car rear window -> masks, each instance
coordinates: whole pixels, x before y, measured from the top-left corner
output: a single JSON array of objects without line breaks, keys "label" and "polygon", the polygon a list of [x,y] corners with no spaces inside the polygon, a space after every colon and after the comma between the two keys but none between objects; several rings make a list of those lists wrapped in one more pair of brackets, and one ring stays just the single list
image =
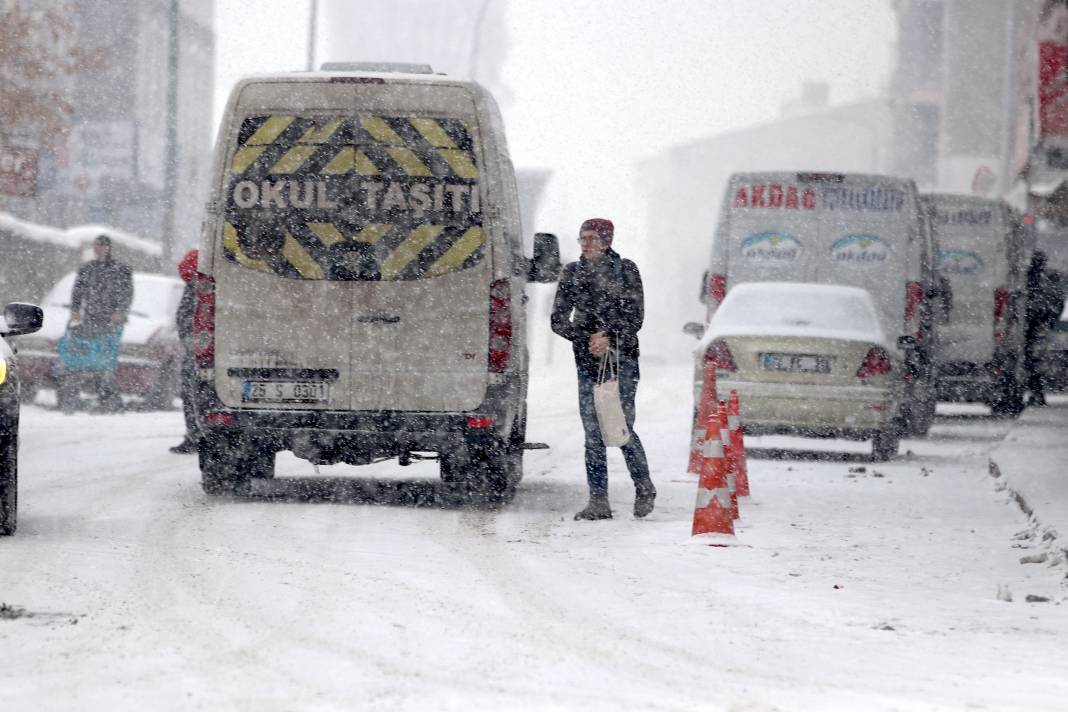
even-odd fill
[{"label": "car rear window", "polygon": [[225,198],[224,253],[228,259],[249,268],[288,278],[363,281],[429,279],[472,267],[482,259],[485,250],[479,177],[480,165],[470,126],[458,117],[359,114],[301,116],[278,114],[251,116],[244,119],[230,163]]}]

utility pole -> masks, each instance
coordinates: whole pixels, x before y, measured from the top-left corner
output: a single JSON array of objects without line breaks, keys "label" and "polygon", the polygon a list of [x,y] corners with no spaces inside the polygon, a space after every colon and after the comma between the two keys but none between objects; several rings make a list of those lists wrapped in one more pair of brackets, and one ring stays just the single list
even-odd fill
[{"label": "utility pole", "polygon": [[318,0],[310,0],[310,11],[308,35],[306,67],[307,71],[313,71],[317,68],[315,64],[316,56],[317,32],[318,4]]},{"label": "utility pole", "polygon": [[170,0],[168,14],[168,39],[166,121],[165,175],[164,182],[161,268],[165,270],[174,263],[175,241],[175,207],[177,186],[178,70],[179,46],[179,0]]}]

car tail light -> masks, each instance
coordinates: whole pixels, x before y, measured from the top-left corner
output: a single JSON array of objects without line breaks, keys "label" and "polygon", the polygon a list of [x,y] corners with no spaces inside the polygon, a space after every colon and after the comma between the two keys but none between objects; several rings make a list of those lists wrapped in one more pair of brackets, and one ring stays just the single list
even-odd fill
[{"label": "car tail light", "polygon": [[228,426],[232,426],[234,423],[234,417],[232,413],[222,412],[209,412],[204,417],[205,422],[213,425]]},{"label": "car tail light", "polygon": [[922,337],[919,321],[919,308],[923,300],[924,292],[922,284],[914,281],[906,282],[906,299],[904,316],[906,332],[911,335],[919,341]]},{"label": "car tail light", "polygon": [[476,429],[481,428],[488,428],[493,427],[496,423],[495,418],[486,416],[469,416],[467,419],[467,424],[468,428]]},{"label": "car tail light", "polygon": [[866,378],[879,375],[885,375],[890,373],[892,369],[892,363],[886,351],[879,347],[871,347],[867,353],[856,373],[857,378]]},{"label": "car tail light", "polygon": [[720,340],[716,340],[711,343],[705,353],[705,364],[718,370],[731,371],[736,371],[737,367],[735,363],[732,355],[726,343]]},{"label": "car tail light", "polygon": [[489,332],[488,357],[490,371],[498,373],[504,372],[509,365],[512,339],[512,321],[510,305],[510,283],[508,279],[501,279],[493,282],[490,287]]},{"label": "car tail light", "polygon": [[1007,338],[1008,332],[1009,292],[1005,287],[999,287],[994,290],[994,308],[993,312],[994,320],[994,339],[998,342],[1002,342]]},{"label": "car tail light", "polygon": [[707,292],[708,297],[706,321],[710,321],[714,315],[718,307],[725,297],[727,285],[726,275],[722,274],[712,274],[708,277]]},{"label": "car tail light", "polygon": [[726,276],[722,274],[712,274],[709,278],[708,291],[709,297],[718,304],[722,302],[725,296],[727,284]]},{"label": "car tail light", "polygon": [[215,300],[215,282],[211,276],[198,273],[196,277],[195,290],[196,297],[193,321],[193,342],[195,362],[198,368],[212,368],[214,364]]}]

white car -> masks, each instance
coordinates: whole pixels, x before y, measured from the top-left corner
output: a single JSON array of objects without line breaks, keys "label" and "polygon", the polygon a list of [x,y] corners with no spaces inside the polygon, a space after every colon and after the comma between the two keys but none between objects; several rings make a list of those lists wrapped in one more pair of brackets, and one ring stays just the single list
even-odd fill
[{"label": "white car", "polygon": [[[177,334],[175,314],[185,285],[179,278],[157,274],[133,272],[134,297],[122,336],[116,380],[120,393],[139,396],[155,407],[170,408],[177,394],[180,374],[181,346]],[[58,355],[56,345],[65,332],[70,318],[70,301],[76,273],[69,273],[58,281],[42,302],[46,325],[32,337],[22,337],[18,340],[23,400],[31,401],[39,387],[54,388],[56,384]]]},{"label": "white car", "polygon": [[855,287],[793,283],[751,282],[735,286],[720,305],[696,351],[696,371],[702,379],[705,365],[716,367],[717,393],[721,399],[732,389],[739,391],[742,426],[747,434],[792,434],[820,438],[872,439],[873,459],[885,460],[897,454],[901,426],[896,417],[902,396],[902,361],[896,344],[886,337],[875,302],[866,290]]}]

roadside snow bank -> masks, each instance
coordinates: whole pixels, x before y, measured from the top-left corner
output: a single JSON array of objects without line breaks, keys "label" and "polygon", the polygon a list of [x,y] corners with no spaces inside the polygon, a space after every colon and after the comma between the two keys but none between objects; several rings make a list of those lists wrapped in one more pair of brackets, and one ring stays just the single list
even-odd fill
[{"label": "roadside snow bank", "polygon": [[1049,396],[1049,407],[1026,409],[1002,442],[990,452],[992,474],[998,476],[1015,495],[1022,508],[1028,513],[1037,532],[1055,550],[1051,555],[1063,563],[1068,549],[1068,395]]}]

